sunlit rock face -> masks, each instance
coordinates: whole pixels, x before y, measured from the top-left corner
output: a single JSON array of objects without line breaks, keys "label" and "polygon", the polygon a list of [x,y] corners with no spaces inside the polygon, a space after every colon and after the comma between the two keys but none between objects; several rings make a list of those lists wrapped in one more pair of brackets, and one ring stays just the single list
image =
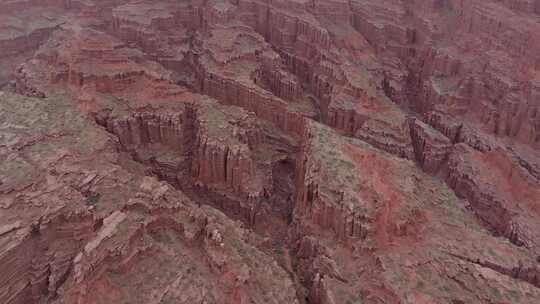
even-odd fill
[{"label": "sunlit rock face", "polygon": [[350,0],[275,0],[143,1],[119,0],[79,0],[61,1],[11,0],[0,3],[0,295],[0,303],[18,304],[119,303],[296,303],[300,304],[395,303],[540,303],[540,0]]}]

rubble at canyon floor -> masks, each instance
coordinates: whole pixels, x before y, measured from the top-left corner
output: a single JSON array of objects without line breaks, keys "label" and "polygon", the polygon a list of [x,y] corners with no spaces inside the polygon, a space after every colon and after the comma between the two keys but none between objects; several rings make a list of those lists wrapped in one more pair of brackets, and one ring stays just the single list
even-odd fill
[{"label": "rubble at canyon floor", "polygon": [[0,3],[0,304],[206,303],[377,304],[489,304],[540,303],[540,0],[376,0],[183,0],[5,0]]}]

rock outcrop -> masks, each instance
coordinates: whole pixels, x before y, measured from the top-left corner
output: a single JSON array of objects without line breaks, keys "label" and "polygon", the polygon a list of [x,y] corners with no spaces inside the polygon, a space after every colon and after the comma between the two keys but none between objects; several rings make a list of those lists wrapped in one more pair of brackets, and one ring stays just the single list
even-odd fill
[{"label": "rock outcrop", "polygon": [[204,106],[199,110],[195,123],[195,128],[197,132],[194,142],[192,172],[193,176],[198,183],[210,186],[225,186],[243,195],[245,199],[260,199],[264,194],[263,185],[264,177],[259,175],[257,171],[255,157],[252,150],[263,143],[264,135],[255,121],[249,114],[239,109],[236,113],[231,111],[221,109],[215,105],[210,104]]},{"label": "rock outcrop", "polygon": [[[509,158],[507,153],[499,148],[489,152],[482,152],[475,150],[464,144],[458,144],[452,153],[448,162],[449,170],[447,179],[448,183],[455,191],[459,195],[466,198],[475,212],[482,221],[498,235],[504,236],[517,245],[536,249],[538,243],[536,231],[534,233],[535,220],[529,219],[525,221],[520,219],[527,217],[536,212],[535,199],[539,194],[538,189],[539,181],[513,159]],[[489,166],[492,170],[485,170]]]},{"label": "rock outcrop", "polygon": [[415,158],[422,168],[427,171],[435,174],[445,162],[450,152],[452,144],[448,138],[430,126],[417,119],[412,118],[410,122],[410,131],[415,153]]},{"label": "rock outcrop", "polygon": [[[297,188],[298,194],[295,206],[298,216],[304,215],[322,228],[333,231],[339,239],[356,238],[365,238],[367,231],[366,225],[369,220],[367,214],[357,211],[362,209],[364,202],[357,197],[350,195],[353,190],[346,189],[356,187],[354,172],[350,170],[354,167],[352,160],[345,155],[339,154],[340,150],[335,151],[336,157],[332,153],[328,153],[328,149],[339,149],[339,143],[329,130],[317,124],[307,124],[304,136],[306,140],[303,144],[301,152],[297,162]],[[332,173],[340,169],[348,170],[348,175],[332,177]]]},{"label": "rock outcrop", "polygon": [[[1,166],[2,176],[18,167],[18,173],[8,180],[3,180],[0,190],[2,213],[0,265],[5,273],[0,286],[0,299],[6,303],[31,303],[45,301],[53,303],[93,303],[129,300],[136,303],[144,303],[156,298],[183,303],[202,301],[209,303],[235,303],[247,301],[258,303],[298,303],[293,285],[286,272],[275,263],[269,255],[256,248],[263,240],[251,235],[220,212],[208,207],[199,207],[183,194],[166,183],[149,176],[144,177],[144,168],[118,152],[106,132],[78,113],[77,109],[65,99],[33,99],[1,92],[2,130],[6,140],[2,141],[1,157],[12,159]],[[21,189],[20,179],[31,184]],[[221,284],[233,278],[234,284]],[[49,115],[47,120],[39,119],[44,115]],[[45,154],[39,152],[55,147]],[[270,273],[273,280],[266,277]],[[136,268],[137,276],[132,275]]]},{"label": "rock outcrop", "polygon": [[539,29],[540,2],[529,0],[412,1],[390,0],[277,0],[141,1],[121,0],[14,0],[4,1],[0,15],[0,274],[0,303],[291,303],[306,304],[377,303],[539,303],[540,201]]}]

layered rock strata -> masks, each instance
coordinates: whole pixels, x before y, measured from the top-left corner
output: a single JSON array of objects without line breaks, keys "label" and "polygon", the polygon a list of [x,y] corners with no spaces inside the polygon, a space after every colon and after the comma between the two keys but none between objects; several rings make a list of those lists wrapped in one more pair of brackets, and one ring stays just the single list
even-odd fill
[{"label": "layered rock strata", "polygon": [[[33,99],[1,92],[1,101],[4,139],[0,156],[5,160],[0,168],[3,178],[7,172],[19,172],[7,181],[3,179],[0,191],[2,205],[0,242],[5,245],[0,255],[0,264],[6,275],[0,288],[0,299],[6,303],[29,303],[46,301],[52,303],[100,303],[128,300],[135,303],[146,303],[154,299],[169,300],[181,303],[204,300],[208,303],[236,303],[245,301],[263,303],[298,303],[293,286],[286,273],[265,253],[256,248],[263,240],[249,234],[219,211],[206,207],[199,207],[183,194],[167,184],[144,174],[144,168],[117,152],[112,138],[102,129],[80,114],[66,99]],[[270,272],[276,281],[265,276]],[[22,188],[21,180],[30,185]],[[206,280],[211,273],[214,280]],[[237,282],[228,285],[231,278]]]},{"label": "layered rock strata", "polygon": [[538,152],[538,5],[533,1],[400,1],[396,0],[268,1],[249,0],[175,1],[21,1],[4,2],[0,16],[0,86],[28,97],[0,91],[0,245],[0,268],[8,275],[0,281],[0,303],[165,303],[539,303],[538,248],[540,156]]}]

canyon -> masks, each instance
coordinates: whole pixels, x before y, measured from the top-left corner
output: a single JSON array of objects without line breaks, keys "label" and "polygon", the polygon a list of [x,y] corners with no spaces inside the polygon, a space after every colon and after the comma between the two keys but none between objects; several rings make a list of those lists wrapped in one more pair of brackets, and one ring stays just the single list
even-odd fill
[{"label": "canyon", "polygon": [[0,7],[0,302],[8,304],[194,303],[389,304],[540,303],[540,0],[158,0],[1,0]]}]

